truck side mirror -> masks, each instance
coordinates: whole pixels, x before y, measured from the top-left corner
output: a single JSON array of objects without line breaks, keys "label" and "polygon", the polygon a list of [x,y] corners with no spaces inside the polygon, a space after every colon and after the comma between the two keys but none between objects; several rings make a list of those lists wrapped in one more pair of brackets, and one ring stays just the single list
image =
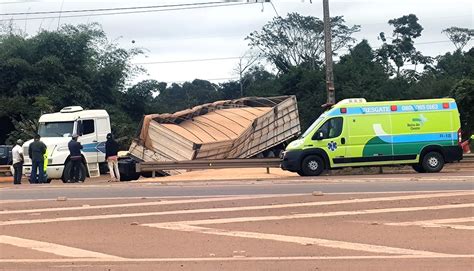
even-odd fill
[{"label": "truck side mirror", "polygon": [[78,136],[82,136],[83,134],[83,124],[82,120],[79,120],[77,123],[77,134]]},{"label": "truck side mirror", "polygon": [[324,139],[324,133],[321,131],[317,131],[315,137],[316,140],[320,140]]}]

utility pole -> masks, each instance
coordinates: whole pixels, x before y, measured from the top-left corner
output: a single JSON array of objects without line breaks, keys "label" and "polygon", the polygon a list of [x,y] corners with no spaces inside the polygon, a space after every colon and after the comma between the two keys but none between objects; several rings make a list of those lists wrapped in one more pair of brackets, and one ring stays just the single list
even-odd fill
[{"label": "utility pole", "polygon": [[333,71],[332,47],[331,42],[331,30],[329,10],[329,5],[328,0],[323,0],[324,27],[325,47],[325,51],[326,73],[326,78],[327,100],[327,104],[335,104],[336,101],[335,96],[334,78]]}]

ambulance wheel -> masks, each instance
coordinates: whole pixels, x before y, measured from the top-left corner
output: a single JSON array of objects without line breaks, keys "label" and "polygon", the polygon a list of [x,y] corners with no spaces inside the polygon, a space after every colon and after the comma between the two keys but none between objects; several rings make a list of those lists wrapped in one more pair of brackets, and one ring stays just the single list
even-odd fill
[{"label": "ambulance wheel", "polygon": [[317,176],[321,174],[323,172],[324,168],[324,162],[322,158],[318,156],[312,155],[310,155],[303,159],[302,165],[302,169],[301,170],[304,176]]},{"label": "ambulance wheel", "polygon": [[416,172],[421,173],[426,173],[426,172],[422,166],[418,164],[414,164],[416,165],[412,165],[412,167]]},{"label": "ambulance wheel", "polygon": [[442,155],[438,152],[429,152],[423,157],[422,166],[424,170],[428,173],[433,173],[441,171],[444,165],[444,159]]}]

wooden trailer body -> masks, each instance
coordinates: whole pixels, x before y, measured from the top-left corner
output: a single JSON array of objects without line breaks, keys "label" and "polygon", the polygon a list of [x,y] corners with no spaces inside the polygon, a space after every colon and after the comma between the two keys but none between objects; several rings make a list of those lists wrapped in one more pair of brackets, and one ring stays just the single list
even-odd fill
[{"label": "wooden trailer body", "polygon": [[300,134],[300,127],[296,96],[281,96],[268,98],[256,97],[249,97],[232,100],[219,101],[198,106],[171,114],[157,114],[144,116],[137,138],[132,143],[129,150],[130,154],[142,161],[179,161],[201,159],[225,159],[253,157],[295,137]]}]

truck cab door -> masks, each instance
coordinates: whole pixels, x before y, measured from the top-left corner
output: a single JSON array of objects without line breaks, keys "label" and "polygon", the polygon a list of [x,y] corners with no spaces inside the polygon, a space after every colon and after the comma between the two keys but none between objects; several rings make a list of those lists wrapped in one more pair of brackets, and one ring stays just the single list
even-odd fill
[{"label": "truck cab door", "polygon": [[98,141],[96,130],[96,121],[93,119],[82,119],[78,121],[77,129],[79,137],[78,140],[83,146],[82,152],[88,164],[89,163],[98,163],[98,154],[99,150],[97,149]]},{"label": "truck cab door", "polygon": [[106,138],[107,134],[111,132],[111,130],[109,118],[97,118],[96,121],[96,126],[97,130],[96,131],[98,144],[97,148],[99,152],[98,153],[98,163],[105,162],[105,143],[107,139]]},{"label": "truck cab door", "polygon": [[324,150],[328,155],[330,161],[330,165],[333,166],[334,164],[334,159],[344,159],[346,152],[347,130],[345,127],[344,117],[335,117],[330,119],[329,119],[313,134],[312,139],[315,146]]}]

